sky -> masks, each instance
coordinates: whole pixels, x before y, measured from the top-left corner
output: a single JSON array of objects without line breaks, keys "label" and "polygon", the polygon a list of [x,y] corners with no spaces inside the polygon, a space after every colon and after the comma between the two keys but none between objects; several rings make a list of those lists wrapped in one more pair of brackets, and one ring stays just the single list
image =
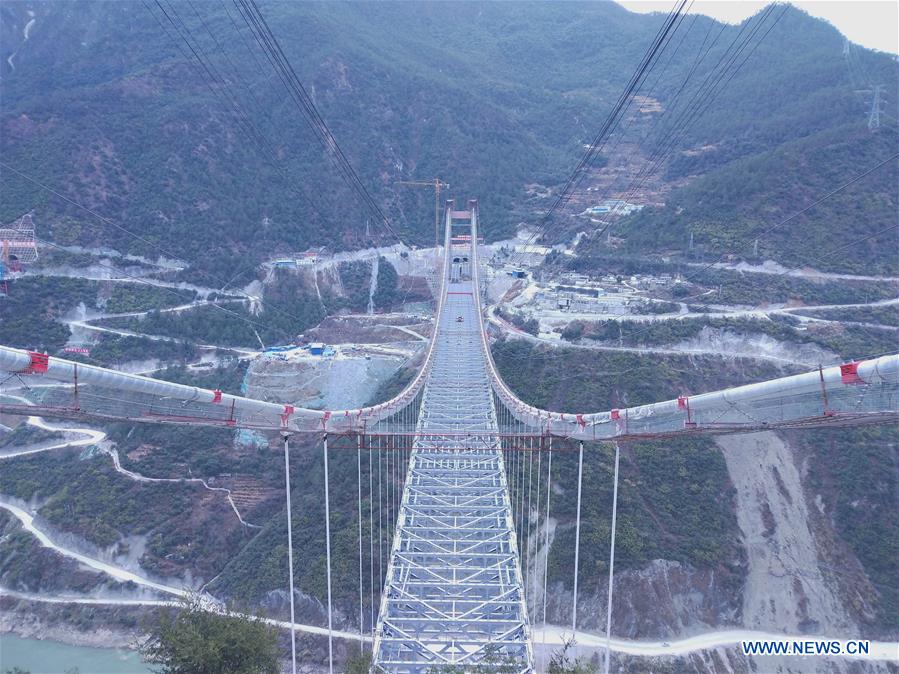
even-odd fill
[{"label": "sky", "polygon": [[[828,21],[851,41],[865,47],[895,54],[899,53],[899,2],[895,0],[793,0],[791,4],[804,10],[811,15]],[[769,2],[753,0],[694,0],[689,13],[699,13],[727,23],[738,23],[765,7]],[[615,0],[621,5],[633,12],[669,12],[675,4],[674,0]]]}]

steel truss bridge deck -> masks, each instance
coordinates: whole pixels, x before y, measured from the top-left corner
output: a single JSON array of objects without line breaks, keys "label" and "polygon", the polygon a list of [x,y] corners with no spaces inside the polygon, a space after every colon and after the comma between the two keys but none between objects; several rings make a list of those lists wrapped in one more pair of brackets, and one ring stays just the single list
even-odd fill
[{"label": "steel truss bridge deck", "polygon": [[458,264],[452,270],[438,324],[433,366],[427,379],[386,579],[374,644],[374,671],[402,673],[438,672],[442,670],[470,671],[479,665],[503,667],[504,671],[533,672],[533,656],[516,539],[486,357],[483,351],[474,285]]}]

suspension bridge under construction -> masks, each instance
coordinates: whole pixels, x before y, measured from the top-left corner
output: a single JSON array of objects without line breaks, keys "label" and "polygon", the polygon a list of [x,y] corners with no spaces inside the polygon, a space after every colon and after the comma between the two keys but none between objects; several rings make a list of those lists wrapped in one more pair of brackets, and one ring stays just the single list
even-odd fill
[{"label": "suspension bridge under construction", "polygon": [[[538,490],[537,542],[532,544],[532,514],[513,507],[514,476],[507,460],[511,450],[541,453],[551,465],[554,441],[578,451],[573,624],[577,615],[577,569],[583,463],[591,460],[589,443],[664,438],[688,434],[742,433],[783,428],[891,423],[899,421],[899,355],[890,355],[787,377],[635,407],[567,414],[535,408],[519,399],[501,379],[493,362],[483,316],[479,258],[479,212],[476,200],[459,209],[449,200],[444,210],[444,249],[434,330],[422,367],[403,391],[389,401],[362,409],[321,411],[247,398],[82,364],[26,350],[0,347],[0,369],[5,383],[15,382],[18,398],[0,393],[0,413],[70,418],[215,426],[276,432],[283,436],[289,481],[289,439],[298,433],[320,436],[324,450],[328,580],[328,622],[331,630],[331,555],[327,466],[329,446],[354,442],[359,454],[359,584],[362,591],[361,453],[408,448],[393,470],[404,471],[402,494],[392,518],[393,540],[379,586],[381,595],[377,616],[371,615],[373,671],[407,673],[451,671],[536,671],[534,626],[546,621],[546,563],[538,579],[535,564],[522,563],[540,541]],[[291,610],[293,624],[293,548],[288,515]],[[552,490],[546,485],[543,514],[549,513]],[[360,598],[359,631],[365,630]]]}]

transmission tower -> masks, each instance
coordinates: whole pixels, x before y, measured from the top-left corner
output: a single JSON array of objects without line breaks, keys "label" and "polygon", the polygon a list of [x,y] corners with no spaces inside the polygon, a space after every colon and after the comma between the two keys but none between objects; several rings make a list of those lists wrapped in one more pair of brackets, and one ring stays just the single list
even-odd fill
[{"label": "transmission tower", "polygon": [[881,99],[881,93],[884,88],[882,85],[875,85],[873,89],[873,97],[871,110],[869,114],[868,127],[872,131],[880,127]]}]

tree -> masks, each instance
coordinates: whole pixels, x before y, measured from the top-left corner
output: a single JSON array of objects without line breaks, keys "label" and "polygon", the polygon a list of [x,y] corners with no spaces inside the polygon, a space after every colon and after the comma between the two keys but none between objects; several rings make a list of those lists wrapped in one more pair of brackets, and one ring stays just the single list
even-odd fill
[{"label": "tree", "polygon": [[227,609],[222,612],[209,610],[198,595],[191,595],[181,600],[181,606],[175,611],[168,609],[160,610],[149,636],[140,646],[141,655],[147,662],[162,665],[161,674],[276,674],[280,673],[276,630],[257,617],[249,617]]},{"label": "tree", "polygon": [[344,670],[345,674],[368,674],[371,670],[372,657],[370,651],[348,656],[344,666]]},{"label": "tree", "polygon": [[598,668],[585,660],[578,658],[572,660],[568,655],[569,650],[575,643],[573,638],[564,642],[561,650],[555,651],[551,658],[548,669],[548,674],[597,674]]}]

